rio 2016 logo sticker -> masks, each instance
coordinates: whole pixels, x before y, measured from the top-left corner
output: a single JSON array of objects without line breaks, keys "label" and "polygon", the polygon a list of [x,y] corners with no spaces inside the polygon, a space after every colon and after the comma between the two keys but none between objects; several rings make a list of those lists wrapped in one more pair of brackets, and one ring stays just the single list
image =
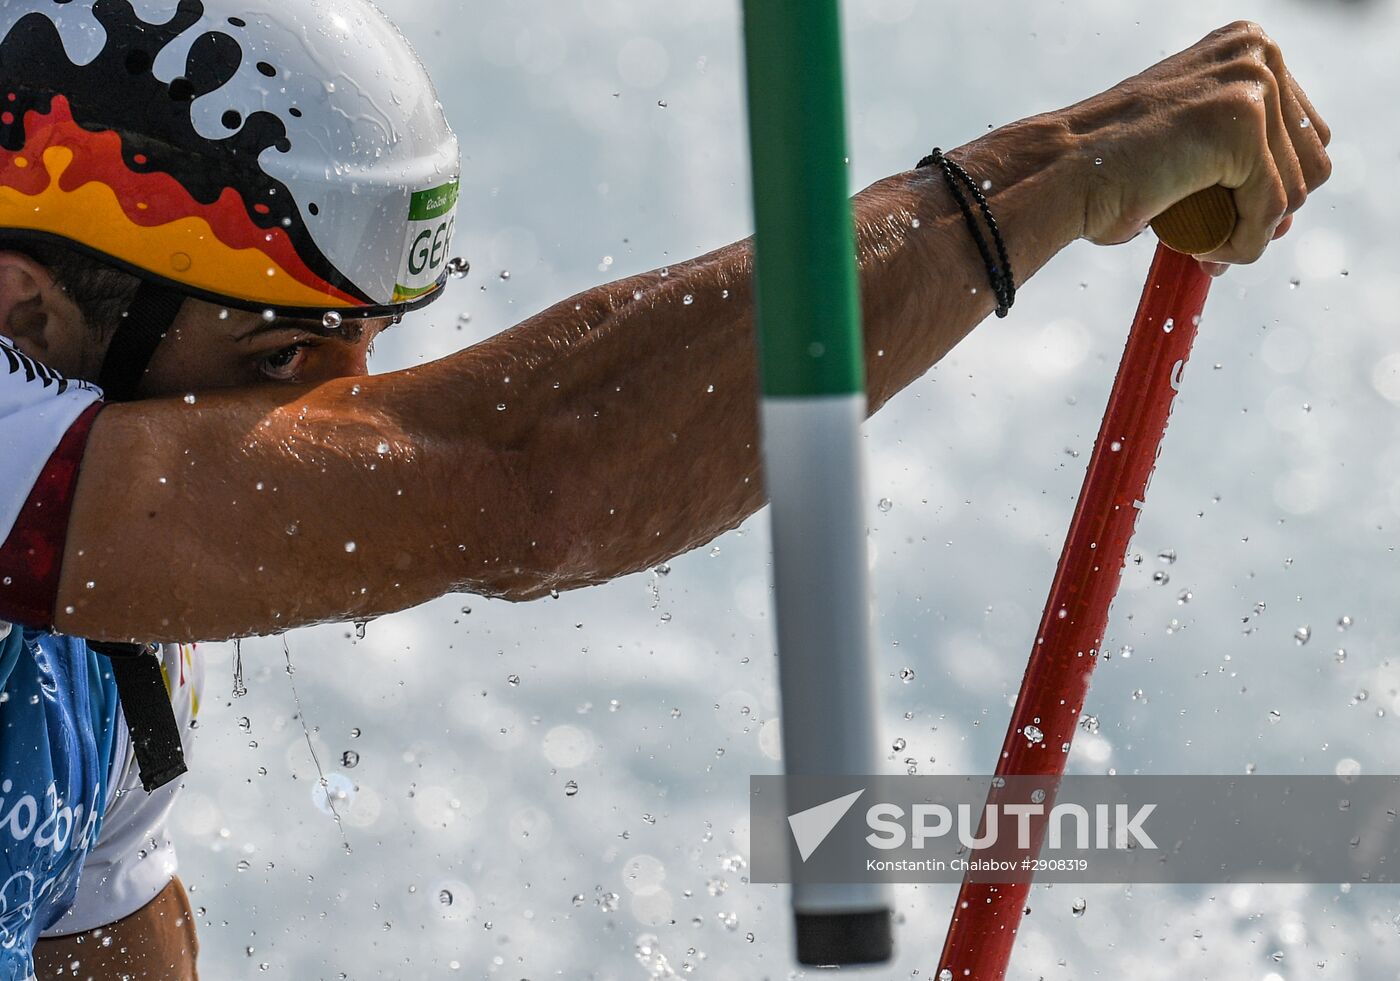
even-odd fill
[{"label": "rio 2016 logo sticker", "polygon": [[459,186],[457,180],[436,188],[417,192],[412,196],[407,225],[405,252],[393,298],[394,303],[407,301],[431,292],[446,270],[454,230]]}]

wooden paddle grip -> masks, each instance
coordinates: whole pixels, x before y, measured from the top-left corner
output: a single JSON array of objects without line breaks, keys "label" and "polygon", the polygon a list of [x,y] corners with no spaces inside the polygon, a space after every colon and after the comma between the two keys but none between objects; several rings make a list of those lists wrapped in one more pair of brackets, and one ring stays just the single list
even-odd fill
[{"label": "wooden paddle grip", "polygon": [[1203,255],[1218,249],[1229,240],[1238,217],[1232,193],[1228,188],[1217,185],[1196,193],[1174,205],[1151,222],[1151,226],[1161,242],[1176,251],[1191,255]]}]

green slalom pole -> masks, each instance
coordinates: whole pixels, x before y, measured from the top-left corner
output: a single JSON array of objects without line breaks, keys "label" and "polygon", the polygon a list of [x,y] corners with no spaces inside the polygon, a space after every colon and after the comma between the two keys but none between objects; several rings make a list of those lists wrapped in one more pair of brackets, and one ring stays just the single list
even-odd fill
[{"label": "green slalom pole", "polygon": [[[859,429],[867,414],[853,227],[847,173],[838,0],[744,0],[744,21],[756,234],[756,306],[762,394],[760,415],[766,487],[771,503],[784,765],[789,776],[872,774],[879,770],[870,588],[865,525],[864,456]],[[881,884],[796,883],[793,888],[798,960],[804,964],[884,963],[893,953],[888,892]]]}]

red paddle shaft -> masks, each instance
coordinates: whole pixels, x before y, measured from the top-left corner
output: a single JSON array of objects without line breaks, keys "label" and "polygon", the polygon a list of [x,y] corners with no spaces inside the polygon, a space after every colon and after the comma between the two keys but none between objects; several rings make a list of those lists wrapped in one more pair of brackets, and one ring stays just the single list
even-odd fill
[{"label": "red paddle shaft", "polygon": [[[1107,406],[999,760],[997,775],[1058,776],[1062,774],[1116,593],[1138,513],[1144,499],[1211,281],[1195,259],[1159,244]],[[939,964],[939,981],[1003,981],[1030,883],[993,884],[964,881]],[[1028,738],[1025,727],[1041,730],[1043,738]]]}]

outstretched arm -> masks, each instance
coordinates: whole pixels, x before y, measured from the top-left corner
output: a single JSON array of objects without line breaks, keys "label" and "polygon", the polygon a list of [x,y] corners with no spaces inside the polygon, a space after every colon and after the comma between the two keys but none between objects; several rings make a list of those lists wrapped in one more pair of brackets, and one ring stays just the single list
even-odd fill
[{"label": "outstretched arm", "polygon": [[[312,622],[374,616],[460,589],[519,600],[610,579],[690,549],[736,525],[761,505],[749,242],[740,242],[689,262],[589,290],[459,354],[403,372],[318,385],[209,393],[190,406],[178,399],[114,406],[100,414],[82,465],[58,603],[58,626],[67,632],[101,638],[206,639],[275,631]],[[989,198],[1022,282],[1078,236],[1105,243],[1128,239],[1171,203],[1214,183],[1235,187],[1242,221],[1233,240],[1211,260],[1252,261],[1310,188],[1326,179],[1326,128],[1294,85],[1272,43],[1251,25],[1235,25],[1144,74],[1074,107],[1007,126],[952,153],[976,179],[992,182]],[[927,370],[993,309],[994,301],[958,210],[935,172],[911,172],[880,181],[854,198],[871,411]]]}]

